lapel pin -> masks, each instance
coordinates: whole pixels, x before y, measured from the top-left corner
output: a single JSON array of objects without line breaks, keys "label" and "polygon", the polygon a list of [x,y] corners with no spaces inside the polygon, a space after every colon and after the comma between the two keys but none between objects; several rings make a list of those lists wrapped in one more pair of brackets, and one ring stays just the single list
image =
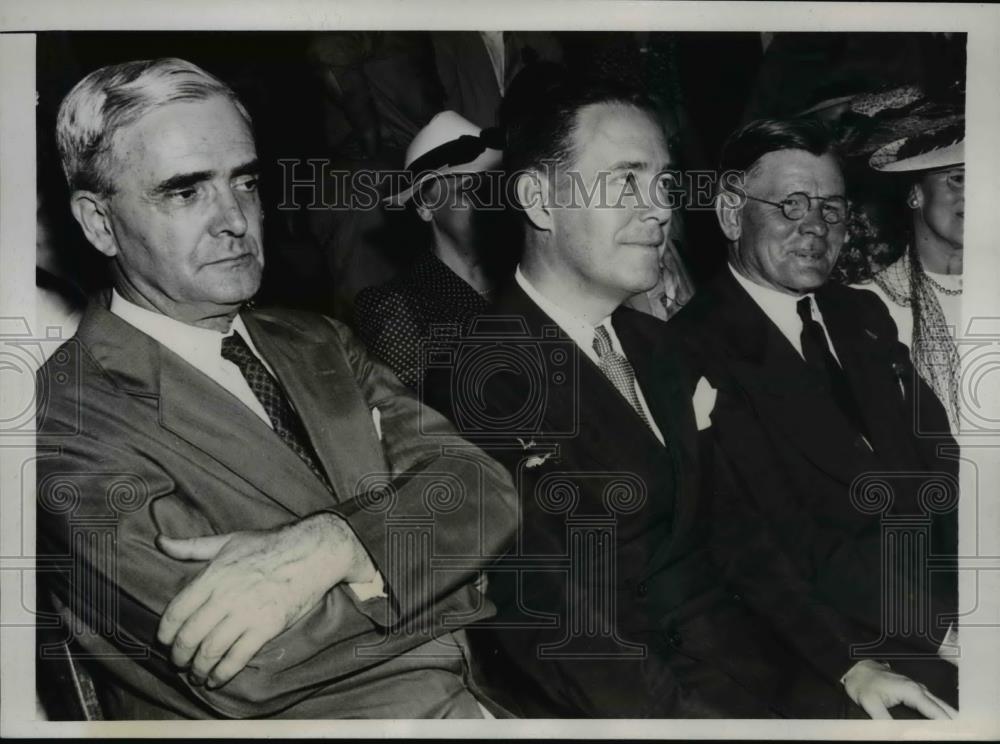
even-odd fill
[{"label": "lapel pin", "polygon": [[525,463],[525,468],[535,468],[540,466],[554,454],[550,452],[543,455],[535,455],[529,458]]}]

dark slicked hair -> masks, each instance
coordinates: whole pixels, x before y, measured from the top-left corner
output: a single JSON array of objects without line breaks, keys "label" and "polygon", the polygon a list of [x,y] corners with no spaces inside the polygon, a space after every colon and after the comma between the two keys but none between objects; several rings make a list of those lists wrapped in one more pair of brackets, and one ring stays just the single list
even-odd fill
[{"label": "dark slicked hair", "polygon": [[[734,171],[750,174],[760,159],[768,153],[783,150],[803,150],[817,156],[830,154],[839,160],[833,133],[824,123],[810,118],[796,118],[787,120],[767,119],[756,120],[745,125],[732,134],[723,145],[719,168],[719,175]],[[727,179],[720,179],[720,184]]]},{"label": "dark slicked hair", "polygon": [[572,80],[566,70],[549,65],[545,70],[544,82],[537,84],[519,80],[524,74],[532,72],[530,67],[525,68],[511,84],[510,104],[502,110],[503,125],[506,131],[505,169],[509,175],[526,170],[541,168],[546,161],[554,161],[560,165],[570,165],[575,157],[573,135],[577,125],[577,115],[585,107],[596,104],[620,104],[634,106],[656,116],[655,104],[641,90],[617,81],[594,79]]}]

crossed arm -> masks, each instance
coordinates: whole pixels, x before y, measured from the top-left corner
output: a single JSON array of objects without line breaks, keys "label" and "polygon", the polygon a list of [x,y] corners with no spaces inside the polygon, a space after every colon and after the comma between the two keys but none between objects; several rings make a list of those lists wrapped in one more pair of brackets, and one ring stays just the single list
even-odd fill
[{"label": "crossed arm", "polygon": [[[106,411],[133,405],[129,400],[110,400],[102,389],[85,401],[84,420],[100,419],[100,434],[85,433],[60,441],[59,454],[40,463],[40,487],[47,476],[87,479],[83,510],[102,511],[110,483],[106,469],[134,476],[149,490],[145,508],[122,515],[117,528],[115,575],[104,575],[118,595],[120,611],[111,619],[119,636],[131,638],[147,649],[148,666],[175,687],[179,683],[223,716],[266,715],[292,705],[319,685],[344,678],[372,663],[353,654],[353,649],[375,626],[387,634],[403,622],[469,609],[460,594],[477,575],[476,561],[484,565],[505,548],[515,523],[514,492],[504,468],[457,436],[443,417],[421,406],[386,368],[369,358],[363,347],[338,326],[344,352],[366,404],[381,411],[382,445],[396,496],[395,516],[418,515],[424,510],[421,472],[443,473],[465,485],[465,499],[455,510],[435,514],[434,555],[464,555],[467,568],[427,576],[432,567],[419,561],[390,561],[385,530],[387,513],[365,508],[366,492],[299,520],[290,521],[288,512],[231,492],[202,492],[210,480],[191,480],[191,473],[204,471],[199,462],[173,474],[162,469],[156,453],[140,451],[150,431],[115,431],[130,426],[129,415],[109,416]],[[56,545],[67,551],[70,525],[64,517],[39,520]],[[385,596],[360,597],[346,585],[366,581],[376,574],[385,578]],[[85,549],[73,559],[102,573],[101,558]],[[171,669],[168,661],[191,670],[190,678]],[[204,536],[191,539],[170,539],[166,534]],[[57,406],[48,411],[49,418],[61,416]]]}]

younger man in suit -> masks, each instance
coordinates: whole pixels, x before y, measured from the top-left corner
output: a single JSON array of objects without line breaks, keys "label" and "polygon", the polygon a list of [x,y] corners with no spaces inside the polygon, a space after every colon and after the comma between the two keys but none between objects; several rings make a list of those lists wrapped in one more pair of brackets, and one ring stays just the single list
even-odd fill
[{"label": "younger man in suit", "polygon": [[[77,84],[59,108],[58,138],[75,216],[91,244],[113,261],[114,287],[109,303],[91,301],[76,336],[38,374],[48,397],[39,409],[38,542],[71,570],[49,585],[78,655],[99,662],[106,712],[115,718],[328,717],[480,717],[483,711],[466,682],[466,648],[460,625],[492,612],[471,582],[488,559],[503,549],[514,528],[514,493],[502,467],[458,437],[444,419],[424,407],[338,323],[320,316],[280,310],[254,311],[245,304],[258,291],[264,260],[256,151],[249,115],[230,88],[196,66],[175,58],[102,67]],[[451,559],[448,570],[432,571],[431,557]],[[456,501],[433,498],[443,481]],[[416,542],[427,552],[401,551]]]}]

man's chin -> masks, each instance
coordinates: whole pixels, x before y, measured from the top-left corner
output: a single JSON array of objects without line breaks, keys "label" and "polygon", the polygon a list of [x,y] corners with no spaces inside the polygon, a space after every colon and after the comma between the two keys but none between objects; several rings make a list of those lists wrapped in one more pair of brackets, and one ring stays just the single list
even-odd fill
[{"label": "man's chin", "polygon": [[257,279],[221,287],[217,287],[217,291],[213,293],[215,302],[220,305],[239,306],[252,299],[257,293],[261,284],[259,276]]}]

